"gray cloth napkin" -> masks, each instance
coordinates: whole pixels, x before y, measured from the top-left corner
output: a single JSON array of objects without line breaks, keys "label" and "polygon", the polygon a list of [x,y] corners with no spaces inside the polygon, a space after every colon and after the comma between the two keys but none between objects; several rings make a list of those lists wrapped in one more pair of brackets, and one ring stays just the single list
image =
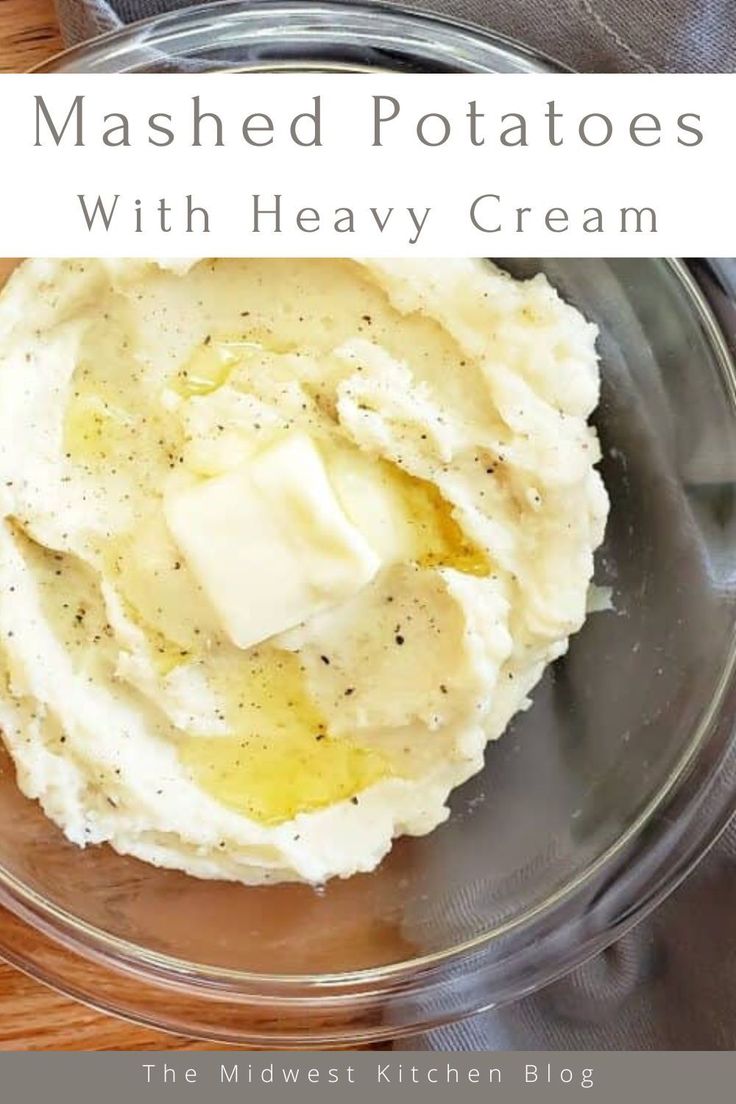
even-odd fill
[{"label": "gray cloth napkin", "polygon": [[[650,918],[607,951],[544,990],[513,1005],[396,1044],[400,1049],[483,1050],[506,1049],[736,1049],[736,877],[736,822],[732,824],[715,849],[673,896]],[[529,43],[579,71],[725,71],[736,69],[736,5],[733,0],[425,0],[408,5],[485,25]],[[57,0],[65,40],[71,44],[158,12],[191,6],[193,0]]]}]

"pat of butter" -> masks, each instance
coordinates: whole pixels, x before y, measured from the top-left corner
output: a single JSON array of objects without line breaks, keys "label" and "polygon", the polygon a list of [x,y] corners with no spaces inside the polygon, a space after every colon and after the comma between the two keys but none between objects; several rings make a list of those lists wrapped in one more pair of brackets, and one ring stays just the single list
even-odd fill
[{"label": "pat of butter", "polygon": [[347,599],[371,581],[382,562],[360,531],[350,522],[332,488],[319,452],[308,436],[295,432],[273,444],[231,472],[167,495],[164,510],[170,531],[233,642],[244,649],[306,621],[314,615]]}]

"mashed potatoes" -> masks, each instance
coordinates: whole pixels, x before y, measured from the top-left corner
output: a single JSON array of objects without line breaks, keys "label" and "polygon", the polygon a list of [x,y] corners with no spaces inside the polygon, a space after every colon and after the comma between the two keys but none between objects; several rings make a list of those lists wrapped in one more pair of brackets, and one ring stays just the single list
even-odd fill
[{"label": "mashed potatoes", "polygon": [[599,457],[596,435],[586,422],[599,397],[594,329],[540,277],[521,284],[482,261],[223,260],[191,262],[30,261],[16,272],[0,299],[0,722],[22,789],[79,845],[107,842],[120,851],[195,875],[254,883],[290,879],[316,882],[374,868],[398,834],[425,834],[446,818],[449,791],[480,769],[486,741],[499,737],[545,669],[584,622],[594,551],[602,539],[608,500],[594,466]]}]

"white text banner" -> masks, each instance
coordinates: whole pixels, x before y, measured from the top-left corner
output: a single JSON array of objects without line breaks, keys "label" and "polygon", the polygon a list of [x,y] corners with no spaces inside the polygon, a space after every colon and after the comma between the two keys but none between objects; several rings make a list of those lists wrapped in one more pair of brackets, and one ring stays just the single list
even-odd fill
[{"label": "white text banner", "polygon": [[736,75],[495,75],[203,74],[0,76],[0,134],[4,167],[0,197],[0,237],[3,256],[391,255],[596,256],[736,256],[736,221],[733,177]]}]

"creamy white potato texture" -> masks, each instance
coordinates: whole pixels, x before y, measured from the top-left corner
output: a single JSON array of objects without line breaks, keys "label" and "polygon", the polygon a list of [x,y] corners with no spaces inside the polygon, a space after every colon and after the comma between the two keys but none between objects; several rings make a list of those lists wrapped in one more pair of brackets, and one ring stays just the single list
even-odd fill
[{"label": "creamy white potato texture", "polygon": [[595,550],[602,540],[608,503],[598,472],[599,443],[587,421],[600,389],[593,327],[540,277],[520,283],[484,261],[404,260],[33,261],[18,268],[0,298],[0,723],[22,789],[79,845],[107,842],[119,851],[199,876],[255,883],[292,879],[316,882],[374,868],[398,835],[427,833],[446,818],[449,791],[481,769],[486,741],[497,738],[584,619]]}]

